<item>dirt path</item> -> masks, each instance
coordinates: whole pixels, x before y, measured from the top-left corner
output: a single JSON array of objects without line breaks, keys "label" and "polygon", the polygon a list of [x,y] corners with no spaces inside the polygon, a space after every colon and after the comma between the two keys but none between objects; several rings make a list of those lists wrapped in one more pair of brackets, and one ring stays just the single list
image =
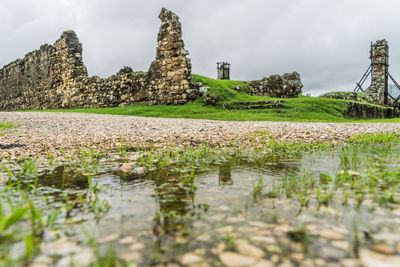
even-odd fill
[{"label": "dirt path", "polygon": [[7,158],[12,159],[29,156],[39,157],[48,155],[50,150],[57,155],[61,154],[63,150],[68,153],[72,153],[78,148],[94,147],[100,150],[106,150],[118,146],[120,137],[124,143],[131,145],[142,145],[153,143],[158,146],[167,144],[171,145],[188,146],[195,145],[203,142],[212,145],[222,146],[233,142],[239,145],[249,145],[249,135],[257,131],[267,131],[276,136],[278,140],[308,142],[340,142],[344,141],[357,132],[364,132],[399,131],[400,123],[320,123],[286,122],[236,122],[184,119],[147,118],[143,117],[69,113],[13,112],[0,112],[0,121],[7,121],[21,124],[20,128],[4,131],[0,137],[0,155],[2,159]]}]

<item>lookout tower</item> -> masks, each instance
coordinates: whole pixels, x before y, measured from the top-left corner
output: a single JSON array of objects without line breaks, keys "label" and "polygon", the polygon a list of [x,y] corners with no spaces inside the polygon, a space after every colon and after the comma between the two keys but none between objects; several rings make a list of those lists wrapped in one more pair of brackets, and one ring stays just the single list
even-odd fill
[{"label": "lookout tower", "polygon": [[227,62],[218,62],[217,65],[217,79],[222,80],[229,80],[230,78],[230,64]]},{"label": "lookout tower", "polygon": [[[395,96],[390,94],[388,90],[389,84],[389,78],[400,92],[400,86],[395,80],[389,73],[389,49],[388,44],[386,40],[378,40],[378,41],[371,43],[370,54],[371,63],[367,70],[364,74],[361,79],[356,85],[355,92],[365,92],[367,97],[370,101],[380,105],[385,105],[392,104],[397,105],[400,99],[400,97]],[[362,87],[363,84],[369,76],[371,74],[371,84],[365,91]]]}]

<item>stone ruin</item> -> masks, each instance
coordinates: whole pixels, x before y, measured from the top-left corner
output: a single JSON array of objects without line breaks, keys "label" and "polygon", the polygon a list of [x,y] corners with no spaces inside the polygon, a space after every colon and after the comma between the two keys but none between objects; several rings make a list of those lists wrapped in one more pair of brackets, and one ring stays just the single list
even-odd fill
[{"label": "stone ruin", "polygon": [[[161,25],[158,36],[158,44],[156,52],[156,59],[152,63],[148,72],[134,72],[126,69],[108,78],[89,77],[82,58],[82,45],[74,31],[65,31],[53,45],[42,45],[39,49],[25,55],[24,59],[19,59],[12,62],[0,69],[0,110],[48,109],[67,108],[90,108],[124,106],[135,104],[146,104],[150,105],[163,104],[183,104],[202,96],[207,98],[207,88],[200,83],[191,81],[191,63],[183,43],[181,24],[177,15],[163,7],[159,16]],[[302,85],[298,73],[294,73],[281,76],[276,75],[257,81],[250,82],[250,94],[274,97],[294,97],[301,93]]]},{"label": "stone ruin", "polygon": [[42,45],[40,49],[27,54],[23,59],[19,59],[3,67],[0,71],[0,110],[35,109],[64,108],[108,107],[129,105],[137,103],[150,104],[183,104],[199,96],[197,87],[191,88],[191,64],[184,46],[181,27],[178,16],[163,7],[159,16],[161,23],[158,39],[158,44],[156,58],[152,63],[148,72],[119,73],[106,79],[95,76],[89,77],[82,59],[82,45],[74,31],[65,31],[53,45]]},{"label": "stone ruin", "polygon": [[366,91],[366,96],[369,101],[380,105],[384,105],[388,103],[388,52],[389,48],[386,40],[379,40],[374,43],[371,46],[370,56],[371,60],[371,68],[372,74],[371,79],[371,83],[370,87]]},{"label": "stone ruin", "polygon": [[263,79],[249,82],[250,88],[249,94],[251,95],[272,97],[281,98],[285,98],[296,97],[301,94],[303,86],[300,77],[299,73],[295,72],[283,74],[282,76],[278,75],[273,75],[269,77],[264,77]]},{"label": "stone ruin", "polygon": [[230,64],[227,62],[217,62],[217,79],[220,80],[230,80]]}]

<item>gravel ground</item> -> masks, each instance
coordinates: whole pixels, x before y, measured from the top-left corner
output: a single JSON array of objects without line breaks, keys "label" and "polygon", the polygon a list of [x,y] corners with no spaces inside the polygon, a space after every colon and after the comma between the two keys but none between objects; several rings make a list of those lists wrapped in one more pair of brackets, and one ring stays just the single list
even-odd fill
[{"label": "gravel ground", "polygon": [[352,135],[359,132],[383,132],[398,131],[400,127],[400,123],[317,123],[295,122],[240,122],[182,119],[153,118],[126,116],[71,113],[12,112],[0,112],[0,121],[7,121],[21,124],[20,128],[3,131],[0,135],[0,156],[4,159],[13,159],[30,156],[39,157],[47,156],[51,152],[56,155],[61,155],[63,150],[68,154],[73,153],[79,148],[95,148],[101,152],[119,145],[119,140],[122,136],[123,143],[133,146],[141,146],[153,143],[157,146],[165,145],[192,146],[203,142],[213,146],[222,146],[234,143],[243,146],[250,145],[250,135],[256,131],[268,131],[276,137],[278,141],[295,141],[308,143],[313,142],[330,142],[337,143],[344,142]]}]

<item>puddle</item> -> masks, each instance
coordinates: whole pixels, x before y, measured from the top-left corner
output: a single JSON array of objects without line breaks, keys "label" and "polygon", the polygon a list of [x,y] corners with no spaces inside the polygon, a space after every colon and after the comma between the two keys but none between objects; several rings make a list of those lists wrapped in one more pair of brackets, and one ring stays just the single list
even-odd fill
[{"label": "puddle", "polygon": [[[334,151],[316,152],[282,156],[268,155],[260,159],[226,157],[211,164],[187,166],[181,165],[139,173],[126,174],[120,171],[115,163],[104,162],[99,171],[91,173],[71,171],[70,167],[61,166],[37,176],[37,189],[30,193],[32,201],[50,214],[59,208],[59,213],[52,229],[44,231],[33,262],[46,258],[50,266],[65,262],[67,258],[85,265],[96,257],[105,260],[131,262],[143,266],[172,263],[188,265],[220,266],[224,264],[230,266],[241,263],[246,266],[288,264],[296,266],[307,263],[311,266],[324,266],[328,263],[337,263],[341,265],[352,262],[357,266],[376,253],[393,257],[393,262],[398,259],[400,244],[399,228],[400,222],[399,174],[398,147],[391,152],[378,150],[352,151],[338,148]],[[5,194],[2,199],[18,199],[16,193]],[[89,262],[80,262],[82,257]],[[371,184],[372,179],[380,180]]]}]

